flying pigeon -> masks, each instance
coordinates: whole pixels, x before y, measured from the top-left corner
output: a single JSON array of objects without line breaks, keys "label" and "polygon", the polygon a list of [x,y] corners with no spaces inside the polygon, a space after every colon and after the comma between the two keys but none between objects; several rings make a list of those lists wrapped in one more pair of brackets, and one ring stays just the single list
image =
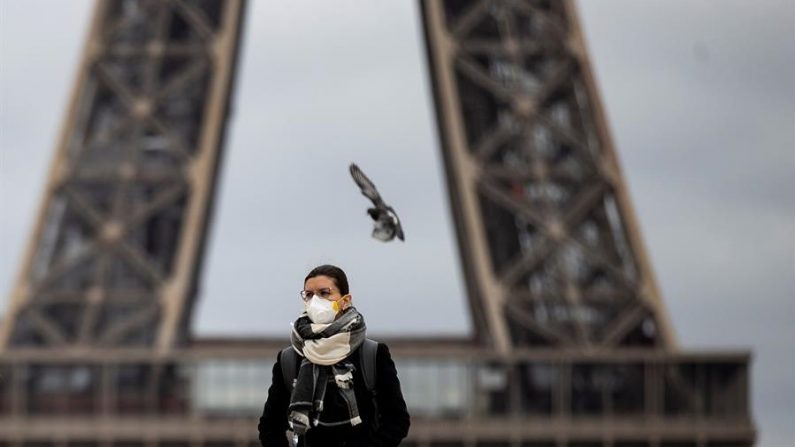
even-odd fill
[{"label": "flying pigeon", "polygon": [[385,203],[378,192],[375,186],[365,175],[357,165],[352,163],[350,166],[350,172],[355,182],[359,187],[363,195],[373,202],[374,207],[368,208],[367,212],[375,222],[372,237],[385,242],[392,240],[395,236],[402,241],[404,241],[404,234],[398,217],[393,208]]}]

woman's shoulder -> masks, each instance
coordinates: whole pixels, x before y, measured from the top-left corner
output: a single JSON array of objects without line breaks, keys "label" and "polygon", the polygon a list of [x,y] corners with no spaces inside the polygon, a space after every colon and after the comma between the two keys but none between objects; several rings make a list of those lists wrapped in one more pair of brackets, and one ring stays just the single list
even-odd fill
[{"label": "woman's shoulder", "polygon": [[390,356],[390,351],[387,343],[369,338],[365,340],[375,346],[375,350],[379,357],[385,355]]},{"label": "woman's shoulder", "polygon": [[386,364],[393,364],[392,355],[388,344],[384,342],[378,341],[376,350],[375,360],[379,368]]}]

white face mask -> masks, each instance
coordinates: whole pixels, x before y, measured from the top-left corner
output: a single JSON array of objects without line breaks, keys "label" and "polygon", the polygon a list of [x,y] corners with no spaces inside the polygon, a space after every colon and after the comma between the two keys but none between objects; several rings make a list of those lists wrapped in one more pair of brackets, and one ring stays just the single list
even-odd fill
[{"label": "white face mask", "polygon": [[338,305],[335,307],[336,302],[324,299],[314,295],[306,306],[306,311],[310,319],[317,324],[327,324],[332,322],[336,316]]}]

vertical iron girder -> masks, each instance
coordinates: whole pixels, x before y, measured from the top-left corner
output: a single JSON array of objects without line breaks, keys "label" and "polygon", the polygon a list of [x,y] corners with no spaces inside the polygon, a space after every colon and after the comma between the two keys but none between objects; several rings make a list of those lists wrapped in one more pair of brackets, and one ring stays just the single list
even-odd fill
[{"label": "vertical iron girder", "polygon": [[600,104],[573,7],[568,1],[486,0],[422,1],[427,48],[445,166],[473,315],[479,338],[505,352],[517,346],[559,346],[582,348],[601,346],[670,346],[674,340],[639,233]]},{"label": "vertical iron girder", "polygon": [[0,348],[33,347],[155,347],[167,350],[185,339],[194,298],[221,151],[240,32],[243,7],[242,0],[117,0],[96,2],[93,21],[40,214],[0,335]]}]

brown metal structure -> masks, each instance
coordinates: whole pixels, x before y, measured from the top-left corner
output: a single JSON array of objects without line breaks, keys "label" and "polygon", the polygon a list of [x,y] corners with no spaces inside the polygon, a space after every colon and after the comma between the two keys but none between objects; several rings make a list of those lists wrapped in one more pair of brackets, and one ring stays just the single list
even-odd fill
[{"label": "brown metal structure", "polygon": [[45,347],[93,348],[98,347],[149,347],[165,351],[185,342],[210,213],[241,26],[243,1],[124,1],[98,2],[75,89],[34,234],[12,296],[8,316],[0,334],[0,348]]},{"label": "brown metal structure", "polygon": [[480,339],[505,353],[517,346],[609,347],[630,345],[672,346],[673,337],[636,224],[609,135],[571,2],[485,1],[423,2],[425,30],[448,181],[458,225],[458,232],[474,315],[484,316],[478,323]]},{"label": "brown metal structure", "polygon": [[[749,353],[686,352],[678,349],[634,218],[572,2],[548,0],[425,0],[420,3],[448,186],[475,329],[472,339],[392,339],[390,343],[412,416],[412,429],[403,446],[737,447],[752,445],[756,436],[748,409]],[[255,429],[275,355],[287,340],[191,340],[188,330],[211,209],[243,18],[244,0],[99,0],[39,217],[0,331],[0,447],[61,447],[258,446]]]}]

